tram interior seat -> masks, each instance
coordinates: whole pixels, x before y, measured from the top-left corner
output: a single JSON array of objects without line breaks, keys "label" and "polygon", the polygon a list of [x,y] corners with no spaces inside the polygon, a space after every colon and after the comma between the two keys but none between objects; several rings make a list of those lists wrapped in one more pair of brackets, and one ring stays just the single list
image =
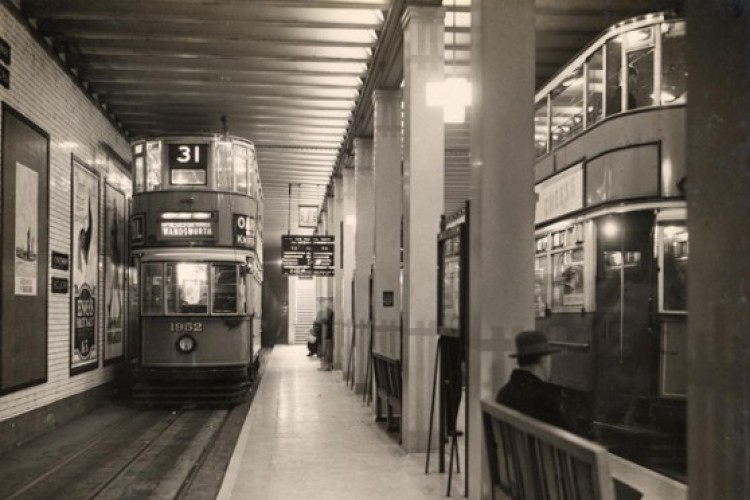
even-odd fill
[{"label": "tram interior seat", "polygon": [[523,500],[554,498],[577,500],[597,499],[602,500],[638,500],[643,497],[639,491],[612,477],[610,473],[608,452],[605,448],[559,428],[539,421],[493,401],[481,400],[485,447],[489,467],[493,500],[508,498]]}]

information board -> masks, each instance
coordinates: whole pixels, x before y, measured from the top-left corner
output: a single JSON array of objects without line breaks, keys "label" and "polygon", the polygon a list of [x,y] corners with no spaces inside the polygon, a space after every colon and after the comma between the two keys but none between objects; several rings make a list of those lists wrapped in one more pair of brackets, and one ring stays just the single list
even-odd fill
[{"label": "information board", "polygon": [[335,247],[334,236],[282,235],[282,275],[291,276],[333,276],[335,272],[335,260],[334,255]]},{"label": "information board", "polygon": [[463,336],[466,301],[466,295],[468,287],[468,254],[467,250],[468,238],[468,208],[462,208],[457,213],[445,218],[442,225],[442,230],[438,237],[438,334],[447,336],[458,337]]}]

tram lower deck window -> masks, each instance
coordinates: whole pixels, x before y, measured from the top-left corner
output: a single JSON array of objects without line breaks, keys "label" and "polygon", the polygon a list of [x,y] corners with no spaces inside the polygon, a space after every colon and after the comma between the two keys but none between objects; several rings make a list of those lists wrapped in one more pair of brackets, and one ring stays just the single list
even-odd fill
[{"label": "tram lower deck window", "polygon": [[198,263],[181,263],[167,263],[166,272],[167,314],[208,314],[208,264]]}]

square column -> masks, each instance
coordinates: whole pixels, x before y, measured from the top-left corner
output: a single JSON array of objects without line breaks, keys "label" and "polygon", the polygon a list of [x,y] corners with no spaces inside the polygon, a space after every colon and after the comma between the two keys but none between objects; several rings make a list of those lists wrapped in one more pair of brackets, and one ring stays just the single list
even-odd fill
[{"label": "square column", "polygon": [[364,138],[354,138],[355,162],[356,220],[355,249],[355,262],[354,279],[355,283],[354,306],[354,333],[355,337],[354,390],[358,395],[365,391],[365,381],[369,350],[371,330],[370,305],[370,277],[373,260],[374,220],[373,169],[373,140]]},{"label": "square column", "polygon": [[472,188],[470,212],[470,258],[468,388],[466,407],[468,412],[468,462],[470,498],[491,498],[487,477],[481,478],[487,471],[479,399],[494,399],[497,390],[506,382],[515,363],[507,355],[514,350],[514,337],[520,330],[533,328],[534,228],[534,194],[533,103],[535,83],[535,62],[534,3],[527,0],[473,0],[472,5],[472,80],[474,97],[471,130],[471,154]]},{"label": "square column", "polygon": [[343,211],[344,203],[343,178],[339,175],[332,178],[333,186],[333,209],[331,214],[332,226],[332,232],[334,236],[336,253],[335,258],[335,265],[336,271],[333,279],[334,315],[334,335],[333,358],[333,369],[342,369],[342,348],[344,325],[343,259],[342,255],[344,215]]},{"label": "square column", "polygon": [[340,319],[341,328],[339,328],[341,337],[339,344],[343,377],[347,377],[350,364],[351,347],[354,333],[353,324],[353,288],[352,284],[354,275],[355,255],[356,207],[355,171],[352,167],[342,168],[342,218],[343,224],[340,229],[344,232],[341,236],[342,252],[342,266],[341,270],[342,278],[342,309]]},{"label": "square column", "polygon": [[750,411],[750,227],[750,123],[750,74],[747,69],[750,58],[750,5],[746,2],[709,2],[691,1],[687,9],[688,99],[686,150],[689,248],[688,269],[687,375],[688,379],[687,415],[688,433],[688,497],[692,500],[711,498],[748,498],[750,479]]},{"label": "square column", "polygon": [[436,323],[437,313],[437,255],[436,246],[444,200],[444,129],[442,108],[428,106],[426,100],[427,82],[438,82],[444,80],[444,25],[445,9],[438,7],[412,7],[407,8],[402,22],[404,33],[404,175],[403,213],[404,239],[403,309],[404,331],[402,350],[403,402],[401,420],[403,445],[407,452],[422,452],[427,450],[433,369],[437,343]]},{"label": "square column", "polygon": [[403,186],[401,167],[401,132],[402,94],[400,90],[376,90],[373,95],[374,111],[374,140],[373,153],[375,220],[373,295],[374,340],[373,351],[399,360],[401,356],[400,340],[401,298],[400,276],[401,270],[401,230]]}]

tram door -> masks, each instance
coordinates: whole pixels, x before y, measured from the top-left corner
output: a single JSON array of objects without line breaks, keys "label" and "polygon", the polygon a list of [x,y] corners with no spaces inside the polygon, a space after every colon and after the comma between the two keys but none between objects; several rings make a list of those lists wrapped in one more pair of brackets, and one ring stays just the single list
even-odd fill
[{"label": "tram door", "polygon": [[597,252],[595,342],[597,353],[595,384],[594,420],[629,426],[636,425],[647,408],[648,396],[654,393],[659,341],[657,332],[652,328],[655,263],[653,253],[653,241],[654,213],[650,211],[614,214],[597,219]]}]

